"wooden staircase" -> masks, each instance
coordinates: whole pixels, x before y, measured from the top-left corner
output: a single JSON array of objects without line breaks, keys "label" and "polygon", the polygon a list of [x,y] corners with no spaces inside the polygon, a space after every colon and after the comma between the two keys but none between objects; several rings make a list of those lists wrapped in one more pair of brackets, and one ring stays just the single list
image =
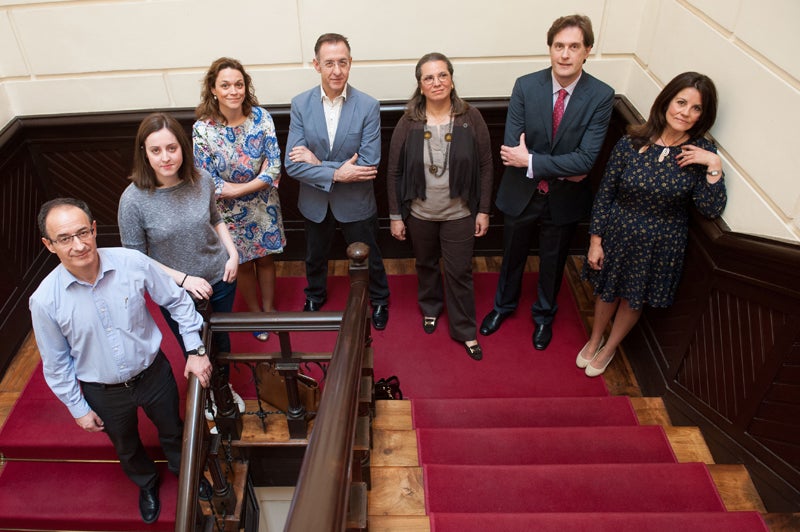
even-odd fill
[{"label": "wooden staircase", "polygon": [[[430,531],[430,521],[426,515],[422,469],[419,464],[416,435],[412,425],[410,401],[377,401],[372,429],[371,474],[371,489],[368,495],[368,529],[375,531]],[[715,464],[699,429],[694,427],[673,426],[661,399],[642,397],[624,353],[603,376],[612,395],[628,395],[641,425],[661,425],[679,462],[701,462],[706,464],[728,511],[759,511],[772,532],[800,530],[800,514],[785,514],[767,513],[744,465]],[[17,355],[11,367],[0,384],[0,428],[40,359],[31,335]],[[267,433],[263,432],[257,420],[253,419],[254,426],[245,428],[244,438],[285,445],[289,439],[287,424],[276,415],[270,416]],[[581,293],[580,285],[571,278],[571,283],[584,318],[588,321],[590,313],[587,309],[588,295]],[[410,273],[407,263],[400,261],[393,268],[390,260],[386,268],[392,273]],[[482,268],[492,270],[491,258],[475,258],[485,262]],[[575,264],[571,264],[568,270],[570,276],[574,277],[576,270]],[[248,404],[248,410],[256,410],[255,405]],[[0,459],[0,472],[5,466]],[[302,447],[306,442],[294,441]]]},{"label": "wooden staircase", "polygon": [[[417,441],[411,418],[411,401],[376,401],[376,417],[373,424],[372,487],[369,498],[369,530],[374,532],[407,531],[430,531],[430,525],[425,508],[423,474],[418,460]],[[698,428],[673,426],[660,398],[631,397],[631,402],[641,425],[661,425],[678,460],[682,463],[701,462],[706,464],[728,511],[759,511],[773,532],[780,532],[799,529],[800,517],[796,514],[768,514],[744,466],[716,464]]]}]

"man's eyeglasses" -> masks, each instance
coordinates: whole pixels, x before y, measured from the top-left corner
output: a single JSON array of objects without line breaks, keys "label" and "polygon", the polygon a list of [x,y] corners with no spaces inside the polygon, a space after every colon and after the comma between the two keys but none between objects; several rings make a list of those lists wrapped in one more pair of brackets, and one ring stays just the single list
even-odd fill
[{"label": "man's eyeglasses", "polygon": [[330,71],[334,70],[337,66],[341,70],[345,70],[349,67],[350,63],[350,59],[340,59],[335,61],[333,60],[328,60],[322,63],[321,62],[321,67],[326,70]]},{"label": "man's eyeglasses", "polygon": [[442,84],[446,83],[450,78],[450,74],[447,72],[441,72],[435,76],[433,75],[427,75],[421,78],[421,83],[427,86],[433,85],[435,80],[438,80]]},{"label": "man's eyeglasses", "polygon": [[53,243],[65,247],[71,245],[76,237],[82,242],[84,243],[89,241],[94,233],[94,228],[85,229],[71,235],[64,235],[60,236],[55,239],[48,239]]}]

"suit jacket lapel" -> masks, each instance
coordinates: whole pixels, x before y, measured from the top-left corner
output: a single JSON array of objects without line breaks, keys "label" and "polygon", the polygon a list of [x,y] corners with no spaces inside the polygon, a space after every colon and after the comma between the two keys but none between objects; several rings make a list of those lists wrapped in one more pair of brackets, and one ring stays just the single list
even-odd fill
[{"label": "suit jacket lapel", "polygon": [[544,126],[551,149],[553,144],[552,139],[552,112],[553,108],[552,95],[552,78],[551,71],[548,69],[542,77],[540,90],[539,91],[539,97],[543,99],[538,107],[540,110],[540,117]]},{"label": "suit jacket lapel", "polygon": [[323,104],[321,98],[321,88],[317,91],[312,91],[310,106],[311,112],[311,123],[309,125],[313,130],[316,137],[322,139],[322,144],[325,150],[322,160],[330,160],[330,144],[328,138],[328,133]]},{"label": "suit jacket lapel", "polygon": [[[350,128],[350,124],[353,119],[356,105],[355,101],[356,97],[352,89],[348,84],[347,91],[347,98],[343,103],[336,132],[334,137],[334,141],[331,150],[331,157],[335,160]],[[348,158],[352,156],[354,154],[349,154]]]},{"label": "suit jacket lapel", "polygon": [[[565,131],[583,114],[587,100],[587,92],[586,88],[587,74],[584,72],[570,97],[559,127],[559,130],[553,142],[553,148],[563,136]],[[551,112],[550,127],[552,133],[552,114]]]}]

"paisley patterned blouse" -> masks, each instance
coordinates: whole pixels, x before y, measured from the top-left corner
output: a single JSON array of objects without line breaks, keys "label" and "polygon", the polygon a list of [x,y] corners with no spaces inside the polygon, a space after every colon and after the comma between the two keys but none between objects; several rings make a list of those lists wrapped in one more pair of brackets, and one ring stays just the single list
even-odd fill
[{"label": "paisley patterned blouse", "polygon": [[[277,186],[280,177],[281,157],[272,119],[267,111],[255,106],[243,124],[230,127],[212,120],[199,120],[194,123],[192,135],[194,147],[195,164],[210,173],[214,180],[217,195],[221,192],[224,182],[245,183],[257,178],[271,185],[267,188],[235,199],[216,199],[220,213],[227,224],[234,242],[238,249],[241,263],[274,253],[281,253],[286,243]],[[267,164],[260,171],[265,160]]]}]

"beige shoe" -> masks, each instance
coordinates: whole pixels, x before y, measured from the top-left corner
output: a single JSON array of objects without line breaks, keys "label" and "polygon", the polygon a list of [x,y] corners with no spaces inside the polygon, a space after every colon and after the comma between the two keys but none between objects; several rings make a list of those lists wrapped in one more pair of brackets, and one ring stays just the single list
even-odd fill
[{"label": "beige shoe", "polygon": [[[590,364],[586,366],[585,370],[585,374],[589,377],[596,377],[602,375],[615,356],[616,352],[615,350],[603,366],[602,368],[595,368]],[[601,349],[595,356],[595,359],[600,353]]]},{"label": "beige shoe", "polygon": [[586,352],[589,342],[588,342],[578,354],[576,361],[576,366],[582,369],[586,368],[596,356],[605,344],[605,338],[601,336],[601,340],[596,351],[592,355],[592,357],[588,359],[583,356]]}]

